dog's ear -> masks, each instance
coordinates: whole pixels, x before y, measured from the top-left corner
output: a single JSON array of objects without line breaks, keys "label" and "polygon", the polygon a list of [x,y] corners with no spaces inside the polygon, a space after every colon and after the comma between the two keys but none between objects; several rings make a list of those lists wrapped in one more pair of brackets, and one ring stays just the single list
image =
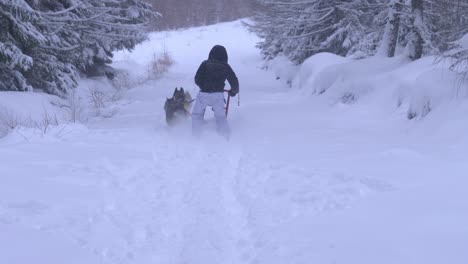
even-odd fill
[{"label": "dog's ear", "polygon": [[180,92],[185,94],[184,88],[182,86],[180,89]]}]

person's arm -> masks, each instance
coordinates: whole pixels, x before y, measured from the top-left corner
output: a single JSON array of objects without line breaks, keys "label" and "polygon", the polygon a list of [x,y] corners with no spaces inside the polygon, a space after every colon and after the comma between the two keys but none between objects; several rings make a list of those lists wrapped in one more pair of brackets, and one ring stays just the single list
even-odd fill
[{"label": "person's arm", "polygon": [[196,85],[200,87],[201,89],[201,86],[205,77],[204,78],[205,72],[205,66],[206,68],[204,61],[200,66],[195,76],[195,81]]},{"label": "person's arm", "polygon": [[227,79],[230,85],[231,89],[229,93],[230,96],[234,96],[239,93],[239,82],[237,77],[235,73],[232,68],[228,65],[228,70]]}]

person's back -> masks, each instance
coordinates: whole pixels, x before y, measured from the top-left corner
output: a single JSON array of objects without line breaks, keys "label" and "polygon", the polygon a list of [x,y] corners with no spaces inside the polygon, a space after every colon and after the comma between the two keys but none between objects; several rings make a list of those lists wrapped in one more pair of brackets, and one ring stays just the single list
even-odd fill
[{"label": "person's back", "polygon": [[222,46],[216,45],[211,51],[208,59],[201,64],[195,76],[195,83],[200,87],[200,93],[198,94],[192,115],[193,117],[193,134],[197,136],[201,133],[201,128],[206,106],[212,106],[215,114],[218,132],[224,136],[229,137],[230,131],[226,119],[224,109],[224,96],[225,82],[227,79],[231,87],[229,94],[231,96],[235,96],[239,91],[239,82],[234,72],[228,63],[228,57],[226,49]]},{"label": "person's back", "polygon": [[228,63],[228,57],[226,49],[224,47],[217,45],[211,51],[209,55],[209,59],[203,62],[200,66],[195,77],[195,83],[199,86],[201,91],[207,93],[224,92],[225,84],[226,79],[230,83],[231,89],[231,93],[234,95],[238,93],[239,89],[239,85],[238,80],[234,72]]}]

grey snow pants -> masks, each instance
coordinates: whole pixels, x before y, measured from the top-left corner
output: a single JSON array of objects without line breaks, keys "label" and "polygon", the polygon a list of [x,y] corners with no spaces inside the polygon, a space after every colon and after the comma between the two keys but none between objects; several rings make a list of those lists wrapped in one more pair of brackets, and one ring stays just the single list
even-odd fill
[{"label": "grey snow pants", "polygon": [[194,136],[200,136],[202,129],[205,110],[207,106],[211,106],[213,109],[216,122],[217,132],[224,137],[229,138],[230,134],[230,129],[227,122],[225,110],[224,92],[214,93],[209,93],[199,92],[196,99],[194,107],[192,113],[192,132]]}]

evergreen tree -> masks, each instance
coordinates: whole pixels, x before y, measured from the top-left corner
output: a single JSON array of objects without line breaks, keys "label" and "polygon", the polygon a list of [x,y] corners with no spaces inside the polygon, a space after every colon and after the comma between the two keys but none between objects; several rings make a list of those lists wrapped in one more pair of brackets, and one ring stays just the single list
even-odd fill
[{"label": "evergreen tree", "polygon": [[261,5],[260,11],[254,18],[254,22],[251,26],[252,31],[256,32],[263,40],[259,45],[267,59],[274,57],[279,53],[283,53],[295,63],[300,63],[312,55],[321,52],[330,52],[345,56],[356,51],[355,46],[359,45],[368,34],[368,23],[377,2],[373,0],[312,0],[308,1],[292,0],[258,0]]},{"label": "evergreen tree", "polygon": [[29,91],[33,89],[28,83],[25,75],[33,66],[33,59],[30,53],[34,48],[46,42],[46,38],[33,24],[38,23],[40,17],[27,3],[22,0],[0,0],[0,90],[25,91]]},{"label": "evergreen tree", "polygon": [[444,52],[442,58],[449,58],[452,64],[452,69],[461,73],[465,79],[468,79],[468,0],[462,0],[451,1],[447,0],[441,0],[436,7],[441,10],[441,14],[435,18],[437,24],[440,28],[438,41],[443,43],[441,45]]},{"label": "evergreen tree", "polygon": [[430,15],[426,17],[426,20],[430,22],[432,26],[430,29],[435,32],[432,37],[432,43],[437,49],[444,52],[454,47],[451,44],[465,35],[468,27],[468,0],[433,0],[430,2],[425,4],[424,8]]},{"label": "evergreen tree", "polygon": [[232,21],[240,18],[249,17],[252,13],[252,5],[255,0],[144,0],[149,3],[150,3],[162,14],[161,18],[154,21],[155,25],[152,26],[152,30],[162,30],[197,26],[208,25],[221,22]]},{"label": "evergreen tree", "polygon": [[464,31],[468,26],[468,0],[311,0],[307,1],[293,0],[258,0],[260,11],[255,15],[250,29],[262,38],[258,46],[263,52],[265,59],[271,59],[283,53],[293,62],[300,63],[312,55],[319,52],[329,52],[344,56],[354,55],[358,57],[372,56],[378,52],[382,55],[388,57],[394,57],[398,50],[403,50],[410,59],[415,60],[429,54],[436,54],[453,48],[453,43],[462,36]]},{"label": "evergreen tree", "polygon": [[[111,62],[112,52],[122,49],[131,49],[146,37],[144,26],[150,16],[155,15],[148,4],[138,0],[46,0],[42,1],[28,0],[0,0],[0,21],[5,19],[6,23],[1,23],[4,28],[0,34],[1,48],[6,51],[8,47],[16,49],[16,53],[1,52],[0,59],[0,67],[12,69],[1,72],[11,77],[0,80],[0,89],[24,91],[31,90],[31,86],[53,94],[62,96],[75,87],[80,74],[89,74],[96,65],[104,65]],[[5,54],[17,54],[14,60]],[[21,54],[27,56],[22,59]],[[24,60],[23,64],[17,63]]]},{"label": "evergreen tree", "polygon": [[[405,2],[400,0],[391,0],[394,1],[401,1],[398,10],[400,17],[400,23],[399,30],[392,33],[398,34],[398,39],[396,45],[406,47],[407,56],[413,60],[418,59],[425,55],[432,54],[438,54],[454,47],[450,44],[463,36],[463,31],[468,27],[468,0],[409,0]],[[385,46],[386,36],[384,35],[382,39],[382,46]],[[389,9],[392,13],[392,4]]]}]

